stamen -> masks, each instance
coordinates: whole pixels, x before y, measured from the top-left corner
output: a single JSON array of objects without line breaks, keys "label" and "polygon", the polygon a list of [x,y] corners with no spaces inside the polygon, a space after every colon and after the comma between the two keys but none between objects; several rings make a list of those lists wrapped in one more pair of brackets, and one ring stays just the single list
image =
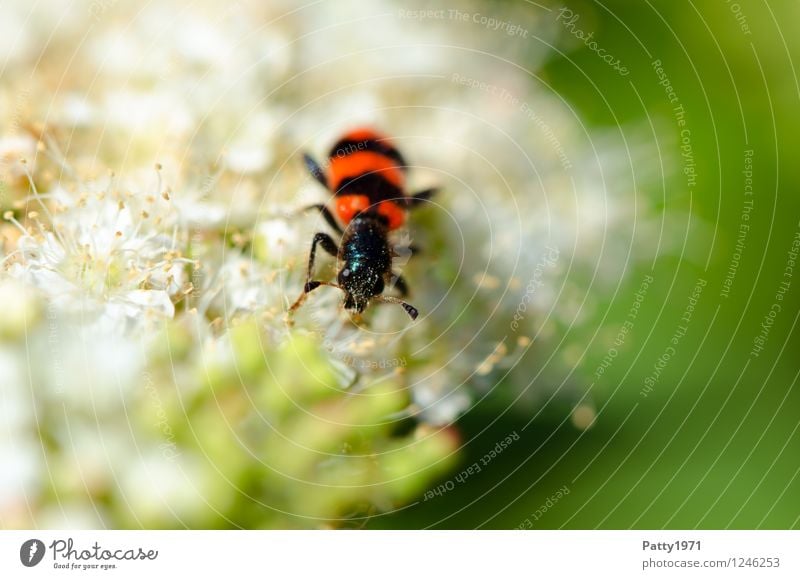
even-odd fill
[{"label": "stamen", "polygon": [[68,245],[63,237],[55,226],[55,221],[53,216],[44,202],[43,198],[40,195],[29,170],[25,159],[21,159],[20,162],[23,168],[24,173],[33,193],[33,196],[41,207],[48,218],[53,225],[53,230],[55,234],[64,247],[68,247]]},{"label": "stamen", "polygon": [[18,228],[24,237],[31,237],[30,232],[25,229],[22,224],[18,222],[14,216],[12,211],[6,211],[3,216],[5,220],[9,221]]}]

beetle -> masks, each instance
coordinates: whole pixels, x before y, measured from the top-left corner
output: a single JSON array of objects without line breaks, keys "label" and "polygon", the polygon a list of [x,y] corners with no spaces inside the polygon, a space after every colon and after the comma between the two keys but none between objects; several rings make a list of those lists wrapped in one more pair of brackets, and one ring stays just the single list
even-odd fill
[{"label": "beetle", "polygon": [[[408,286],[403,277],[392,271],[393,258],[398,256],[390,244],[389,235],[405,223],[408,211],[431,198],[437,192],[436,188],[427,189],[408,196],[404,191],[407,166],[404,158],[388,138],[370,128],[359,128],[345,133],[329,151],[327,172],[307,153],[303,156],[306,167],[312,177],[333,194],[329,204],[315,204],[304,210],[318,210],[326,221],[342,237],[339,246],[328,233],[318,232],[313,238],[309,256],[306,280],[302,293],[290,308],[290,314],[301,306],[308,294],[321,286],[336,287],[344,293],[344,309],[361,314],[371,301],[399,304],[413,320],[417,318],[419,311],[402,299],[408,295]],[[336,284],[313,279],[314,263],[318,246],[342,263]],[[383,294],[389,284],[400,293],[400,297]],[[416,249],[412,246],[408,250],[415,254]]]}]

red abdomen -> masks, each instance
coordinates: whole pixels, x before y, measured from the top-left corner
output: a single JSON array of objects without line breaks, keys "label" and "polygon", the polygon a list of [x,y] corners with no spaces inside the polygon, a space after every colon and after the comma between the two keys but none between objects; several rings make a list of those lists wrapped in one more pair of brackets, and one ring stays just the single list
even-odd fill
[{"label": "red abdomen", "polygon": [[406,214],[404,189],[405,181],[405,162],[402,156],[386,137],[370,129],[357,129],[347,133],[334,145],[329,154],[328,177],[328,185],[335,195],[333,203],[336,215],[346,226],[356,214],[366,211],[375,212],[386,217],[389,229],[396,229],[403,225]]}]

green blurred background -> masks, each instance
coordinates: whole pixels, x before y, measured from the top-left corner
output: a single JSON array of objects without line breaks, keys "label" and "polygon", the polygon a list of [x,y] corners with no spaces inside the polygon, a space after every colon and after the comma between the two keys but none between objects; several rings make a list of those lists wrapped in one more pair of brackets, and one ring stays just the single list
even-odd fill
[{"label": "green blurred background", "polygon": [[[640,190],[685,237],[647,263],[638,263],[594,315],[595,319],[564,338],[581,347],[576,366],[548,379],[592,384],[589,394],[598,415],[589,430],[577,430],[569,419],[569,404],[553,400],[533,417],[530,405],[485,400],[474,404],[458,423],[467,442],[459,472],[479,460],[513,430],[521,436],[477,474],[442,480],[446,492],[401,511],[370,520],[367,528],[510,528],[791,528],[800,525],[800,460],[797,320],[800,279],[783,276],[800,217],[798,148],[800,89],[795,71],[799,43],[794,28],[800,14],[797,2],[709,1],[699,2],[567,2],[563,5],[581,16],[577,25],[631,70],[626,78],[614,73],[595,53],[565,33],[559,42],[560,54],[549,60],[538,78],[564,97],[593,128],[605,128],[658,145],[663,155],[676,159],[677,171],[667,172],[664,182]],[[691,188],[681,170],[680,135],[670,103],[651,62],[659,59],[686,113],[696,167],[696,184]],[[598,336],[618,332],[646,275],[654,277],[633,328],[610,366],[597,380],[593,375],[610,346]],[[720,295],[735,252],[743,210],[745,150],[752,150],[753,205],[741,258],[727,298]],[[648,397],[641,392],[677,329],[698,278],[707,281],[687,329]],[[782,306],[759,355],[751,356],[754,341],[774,302]],[[781,302],[775,297],[783,280],[791,282]],[[659,171],[660,158],[654,156],[650,170]]]},{"label": "green blurred background", "polygon": [[[0,318],[0,418],[10,426],[0,436],[0,526],[164,528],[788,528],[800,526],[797,337],[799,274],[792,243],[800,240],[798,151],[797,3],[741,0],[537,3],[472,0],[458,5],[394,2],[239,2],[223,13],[212,1],[140,7],[87,1],[33,11],[24,1],[8,7],[6,20],[29,45],[6,45],[10,64],[0,83],[0,102],[7,104],[0,139],[4,264],[0,288],[8,314]],[[410,234],[424,251],[407,265],[415,305],[431,315],[411,326],[400,311],[367,315],[369,331],[346,323],[336,294],[317,292],[289,327],[283,313],[300,290],[313,223],[295,212],[326,195],[301,170],[300,151],[320,152],[346,126],[371,122],[398,136],[424,186],[442,186],[438,207],[415,212]],[[116,250],[55,260],[33,228],[42,217],[19,159],[35,158],[33,181],[60,205],[51,226],[85,247],[81,222],[93,223],[90,237],[137,245],[167,234],[178,251],[149,247],[183,282],[150,280],[151,262],[127,263]],[[103,333],[82,318],[85,299],[104,320],[114,299],[144,295],[163,299],[113,319]],[[560,251],[535,292],[527,288],[551,243]],[[532,300],[518,331],[509,320],[526,297]],[[117,191],[105,171],[117,171],[136,192]],[[164,215],[140,210],[151,196]],[[377,360],[394,363],[384,369],[354,364]],[[53,280],[76,284],[69,296]],[[601,57],[619,59],[623,75]],[[57,7],[73,19],[63,25]],[[123,211],[131,223],[116,227]],[[56,278],[33,276],[43,268]]]}]

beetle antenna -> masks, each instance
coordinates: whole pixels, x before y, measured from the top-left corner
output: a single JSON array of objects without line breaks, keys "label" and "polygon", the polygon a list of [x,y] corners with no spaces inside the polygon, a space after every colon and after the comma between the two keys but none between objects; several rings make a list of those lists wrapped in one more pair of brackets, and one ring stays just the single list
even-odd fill
[{"label": "beetle antenna", "polygon": [[386,303],[392,303],[401,305],[412,320],[416,320],[419,313],[417,309],[411,305],[404,301],[398,298],[391,296],[379,295],[373,297],[374,300]]}]

